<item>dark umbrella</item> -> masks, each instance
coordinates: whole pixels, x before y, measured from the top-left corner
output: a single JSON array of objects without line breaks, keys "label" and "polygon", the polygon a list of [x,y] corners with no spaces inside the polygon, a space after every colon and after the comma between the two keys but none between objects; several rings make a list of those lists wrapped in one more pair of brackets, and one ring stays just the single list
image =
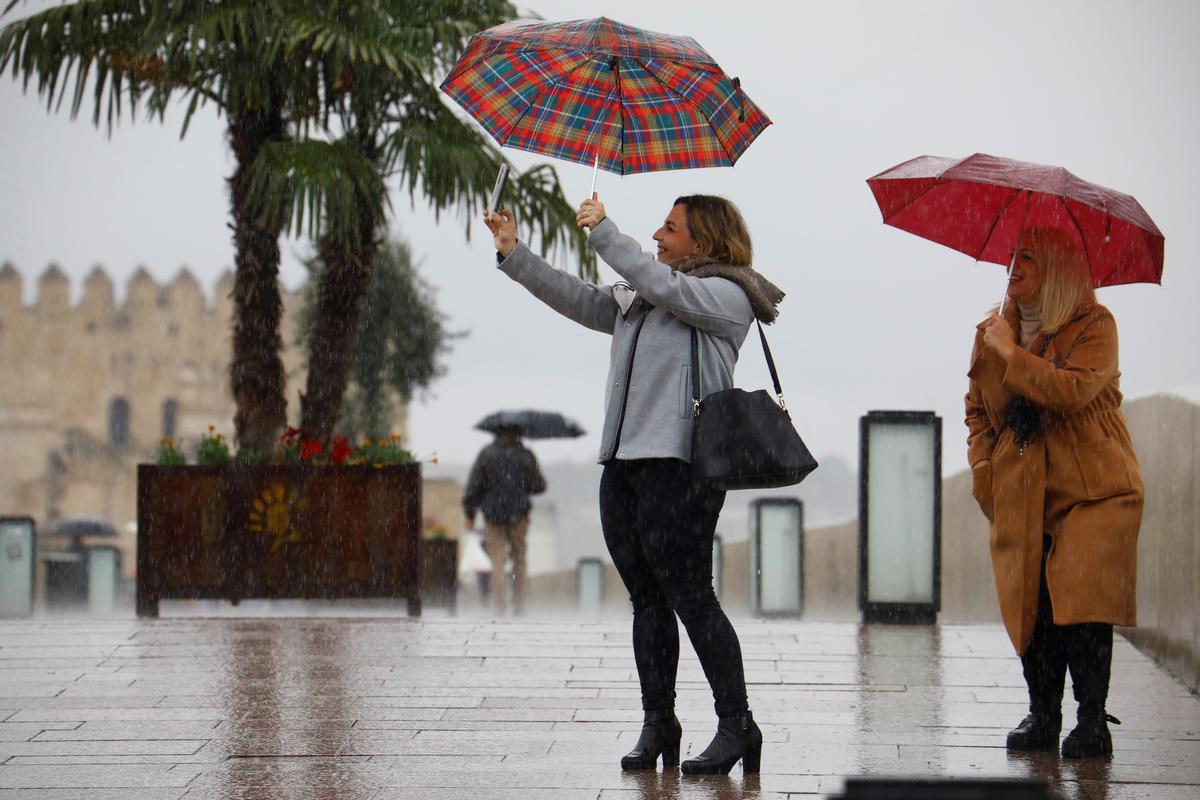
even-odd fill
[{"label": "dark umbrella", "polygon": [[499,411],[489,415],[479,422],[474,428],[492,433],[513,432],[524,438],[542,439],[551,438],[575,438],[585,434],[584,429],[577,423],[556,412],[550,412],[526,409]]},{"label": "dark umbrella", "polygon": [[60,519],[52,528],[52,533],[57,536],[78,538],[89,537],[103,537],[114,538],[118,536],[118,532],[115,526],[103,518],[91,516],[73,516]]},{"label": "dark umbrella", "polygon": [[1086,254],[1094,287],[1141,282],[1160,283],[1163,266],[1164,236],[1134,197],[1081,179],[1062,168],[1023,162],[982,154],[960,159],[922,156],[903,163],[867,180],[880,209],[885,223],[971,255],[977,260],[1011,266],[1015,246],[1023,229],[1034,227],[1059,227],[1076,237]]}]

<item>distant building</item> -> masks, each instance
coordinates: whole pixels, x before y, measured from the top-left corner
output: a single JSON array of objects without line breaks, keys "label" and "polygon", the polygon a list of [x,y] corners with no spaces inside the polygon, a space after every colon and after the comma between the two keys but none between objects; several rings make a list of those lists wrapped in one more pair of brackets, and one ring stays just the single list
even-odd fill
[{"label": "distant building", "polygon": [[[10,263],[0,269],[0,450],[5,456],[0,475],[0,515],[30,515],[44,532],[59,517],[87,515],[103,517],[123,531],[123,571],[130,576],[134,565],[133,534],[136,517],[136,463],[150,461],[163,436],[180,438],[190,461],[197,441],[211,423],[228,440],[232,440],[235,409],[229,385],[233,273],[226,271],[215,284],[212,303],[186,268],[167,285],[160,285],[142,268],[127,281],[124,302],[115,303],[113,281],[98,267],[84,281],[81,302],[71,305],[69,279],[52,264],[38,279],[33,306],[23,305],[23,279]],[[303,354],[294,344],[301,293],[285,291],[282,333],[290,420],[299,417],[298,396],[305,382]],[[406,416],[403,408],[392,426],[395,433],[406,434]]]}]

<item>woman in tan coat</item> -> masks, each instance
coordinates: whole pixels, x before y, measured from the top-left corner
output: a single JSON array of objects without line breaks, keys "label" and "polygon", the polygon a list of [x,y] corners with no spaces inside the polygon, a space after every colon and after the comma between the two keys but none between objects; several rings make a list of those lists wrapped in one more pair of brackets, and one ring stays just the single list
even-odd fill
[{"label": "woman in tan coat", "polygon": [[1006,739],[1010,750],[1057,749],[1065,675],[1069,666],[1077,706],[1077,725],[1061,744],[1064,757],[1085,757],[1112,753],[1106,704],[1111,664],[1113,625],[1135,625],[1136,546],[1144,498],[1142,478],[1120,404],[1117,332],[1112,314],[1095,301],[1086,259],[1072,233],[1041,227],[1023,232],[1012,272],[1004,315],[995,313],[977,327],[966,399],[966,419],[974,495],[990,524],[990,547],[1003,621],[1021,661],[1030,696],[1030,713]]}]

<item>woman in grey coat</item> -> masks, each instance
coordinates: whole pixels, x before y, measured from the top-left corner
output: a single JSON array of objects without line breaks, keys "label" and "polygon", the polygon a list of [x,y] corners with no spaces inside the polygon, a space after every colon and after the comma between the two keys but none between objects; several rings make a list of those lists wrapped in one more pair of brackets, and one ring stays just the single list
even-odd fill
[{"label": "woman in grey coat", "polygon": [[736,206],[723,198],[694,194],[677,199],[655,237],[657,254],[644,253],[635,240],[619,231],[597,199],[583,201],[576,218],[589,232],[590,245],[624,280],[610,286],[594,285],[553,267],[517,240],[514,216],[506,210],[484,215],[495,241],[500,270],[562,315],[612,338],[599,461],[604,465],[600,488],[600,513],[606,544],[633,604],[633,643],[645,717],[640,739],[621,764],[624,769],[654,768],[661,754],[665,768],[677,766],[682,731],[673,708],[679,646],[676,614],[683,623],[714,694],[719,729],[710,745],[697,757],[682,764],[687,773],[726,773],[741,759],[745,773],[759,770],[762,736],[749,711],[740,646],[734,630],[712,590],[712,543],[725,493],[693,479],[690,468],[692,424],[691,345],[693,328],[698,334],[702,396],[732,387],[738,350],[755,318],[771,323],[784,293],[751,268],[751,236]]}]

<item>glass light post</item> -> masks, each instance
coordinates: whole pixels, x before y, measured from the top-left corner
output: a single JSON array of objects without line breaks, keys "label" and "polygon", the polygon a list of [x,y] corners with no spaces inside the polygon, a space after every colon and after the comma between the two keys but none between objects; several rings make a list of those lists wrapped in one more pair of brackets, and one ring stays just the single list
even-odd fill
[{"label": "glass light post", "polygon": [[859,566],[859,605],[865,623],[879,622],[932,624],[940,608],[941,441],[941,418],[931,412],[895,411],[872,411],[860,419]]},{"label": "glass light post", "polygon": [[803,503],[796,498],[761,498],[751,502],[750,510],[751,528],[750,547],[751,584],[753,593],[753,611],[756,616],[769,617],[799,617],[803,608]]},{"label": "glass light post", "polygon": [[578,604],[580,612],[587,615],[599,615],[603,601],[603,586],[604,566],[602,561],[597,558],[582,558],[578,560],[577,571],[577,590]]},{"label": "glass light post", "polygon": [[0,517],[0,618],[21,618],[32,616],[34,600],[34,579],[36,538],[34,520],[28,517]]}]

